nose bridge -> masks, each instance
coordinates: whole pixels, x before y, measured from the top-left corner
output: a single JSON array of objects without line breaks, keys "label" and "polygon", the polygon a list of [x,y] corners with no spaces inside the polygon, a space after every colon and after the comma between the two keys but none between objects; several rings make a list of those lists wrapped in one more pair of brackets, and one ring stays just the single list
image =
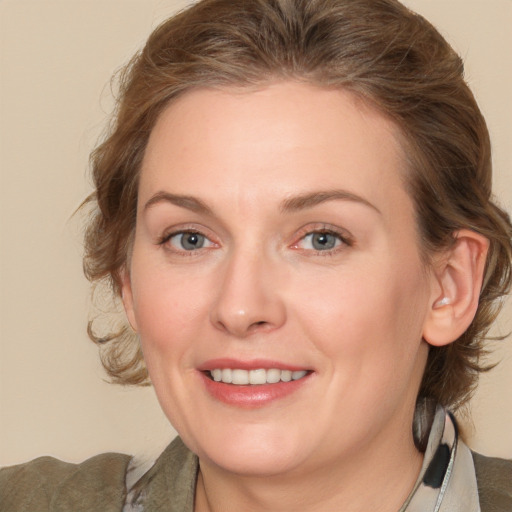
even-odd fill
[{"label": "nose bridge", "polygon": [[254,332],[271,330],[279,327],[284,323],[286,316],[285,305],[280,296],[277,284],[278,271],[276,259],[272,258],[262,247],[256,248],[246,248],[238,250],[234,248],[227,257],[220,276],[219,290],[211,311],[211,319],[215,326],[238,337],[245,337]]}]

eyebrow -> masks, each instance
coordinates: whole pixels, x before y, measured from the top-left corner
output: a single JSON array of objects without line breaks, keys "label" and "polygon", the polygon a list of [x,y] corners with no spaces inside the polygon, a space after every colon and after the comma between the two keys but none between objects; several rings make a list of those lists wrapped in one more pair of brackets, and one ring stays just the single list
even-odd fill
[{"label": "eyebrow", "polygon": [[192,196],[172,194],[172,193],[161,191],[155,194],[148,200],[144,206],[144,211],[145,211],[159,203],[170,203],[197,213],[208,215],[212,215],[211,209],[202,201]]},{"label": "eyebrow", "polygon": [[[340,200],[355,202],[362,204],[374,210],[380,214],[380,210],[374,205],[367,200],[351,192],[337,189],[333,190],[317,191],[291,197],[283,201],[280,207],[281,212],[287,213],[311,208],[327,201]],[[201,200],[193,196],[173,194],[165,191],[159,191],[150,198],[144,206],[144,212],[157,204],[162,203],[169,203],[192,211],[196,213],[213,216],[212,210]]]},{"label": "eyebrow", "polygon": [[374,205],[367,200],[360,196],[351,192],[344,190],[336,189],[334,190],[317,191],[315,192],[307,193],[289,198],[284,201],[281,206],[281,210],[284,212],[291,212],[311,208],[325,202],[335,200],[341,200],[354,202],[362,204],[374,210],[378,213],[381,214],[380,210]]}]

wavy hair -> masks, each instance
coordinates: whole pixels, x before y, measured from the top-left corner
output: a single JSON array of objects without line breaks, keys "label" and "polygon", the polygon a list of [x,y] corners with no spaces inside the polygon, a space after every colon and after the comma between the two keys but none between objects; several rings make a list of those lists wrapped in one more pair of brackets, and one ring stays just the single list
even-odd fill
[{"label": "wavy hair", "polygon": [[[84,270],[91,282],[107,282],[114,297],[120,297],[120,274],[127,264],[136,220],[137,190],[141,163],[151,130],[163,109],[185,92],[197,87],[258,86],[281,80],[293,80],[354,92],[397,124],[408,163],[407,185],[415,205],[420,243],[426,257],[452,244],[455,231],[467,228],[486,236],[490,244],[478,311],[468,330],[452,344],[442,347],[431,347],[419,395],[455,409],[467,400],[475,386],[480,372],[485,370],[486,336],[501,307],[500,298],[508,292],[511,284],[512,228],[508,215],[494,202],[491,190],[491,152],[487,125],[465,80],[463,61],[430,23],[394,0],[202,0],[163,23],[150,36],[145,46],[119,74],[119,95],[109,133],[90,156],[95,192],[85,201],[94,207],[85,234]],[[138,341],[125,324],[102,334],[90,323],[89,334],[102,348],[102,362],[115,383],[142,384],[149,382]]]}]

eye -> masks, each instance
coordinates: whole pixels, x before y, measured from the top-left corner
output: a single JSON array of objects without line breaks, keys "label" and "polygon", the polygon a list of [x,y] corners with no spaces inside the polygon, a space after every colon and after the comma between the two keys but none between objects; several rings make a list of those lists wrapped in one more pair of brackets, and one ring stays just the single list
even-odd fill
[{"label": "eye", "polygon": [[192,231],[180,231],[182,232],[172,233],[168,235],[162,240],[162,244],[168,243],[173,249],[180,251],[193,251],[204,248],[210,247],[214,245],[206,236],[198,232]]},{"label": "eye", "polygon": [[353,245],[351,237],[343,232],[343,234],[331,228],[327,229],[325,227],[315,230],[310,228],[292,248],[308,251],[313,251],[317,253],[321,253],[328,254],[336,252],[346,246],[351,246]]},{"label": "eye", "polygon": [[333,249],[341,244],[341,240],[339,235],[333,233],[325,232],[316,232],[308,234],[304,237],[303,242],[306,247],[302,248],[311,248],[318,251],[322,251],[329,250]]}]

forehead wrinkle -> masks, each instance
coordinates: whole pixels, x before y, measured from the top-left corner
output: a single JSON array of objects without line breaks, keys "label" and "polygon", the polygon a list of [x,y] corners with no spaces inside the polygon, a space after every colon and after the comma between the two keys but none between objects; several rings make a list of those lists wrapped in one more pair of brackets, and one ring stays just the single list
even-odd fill
[{"label": "forehead wrinkle", "polygon": [[374,205],[367,200],[351,192],[337,189],[335,190],[317,191],[303,194],[288,198],[282,202],[280,209],[283,213],[287,213],[310,208],[327,201],[340,200],[350,201],[362,204],[374,210],[378,213],[381,214],[380,210]]}]

